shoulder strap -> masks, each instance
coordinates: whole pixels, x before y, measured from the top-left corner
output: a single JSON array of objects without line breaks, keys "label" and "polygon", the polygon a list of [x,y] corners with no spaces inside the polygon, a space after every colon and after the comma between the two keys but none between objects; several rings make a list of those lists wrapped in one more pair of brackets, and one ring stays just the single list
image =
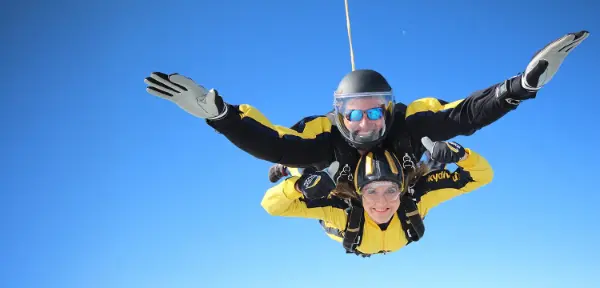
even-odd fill
[{"label": "shoulder strap", "polygon": [[343,246],[346,250],[347,253],[356,253],[356,248],[360,245],[362,238],[363,229],[364,221],[364,210],[362,206],[358,203],[352,203],[346,211],[347,213],[347,224],[344,233],[343,242]]},{"label": "shoulder strap", "polygon": [[413,148],[417,148],[420,146],[413,143],[414,140],[411,136],[410,131],[407,130],[405,119],[407,106],[401,103],[396,103],[394,110],[394,123],[392,124],[390,133],[385,142],[386,147],[390,147],[401,161],[406,173],[407,173],[416,167],[415,163],[419,161],[421,154],[420,152]]},{"label": "shoulder strap", "polygon": [[409,244],[413,242],[419,241],[423,236],[425,231],[425,226],[423,221],[418,210],[418,208],[414,200],[406,193],[401,200],[401,204],[397,212],[407,239]]},{"label": "shoulder strap", "polygon": [[334,177],[335,182],[344,181],[348,182],[353,185],[353,174],[357,163],[360,157],[359,152],[348,144],[340,133],[337,129],[332,129],[331,136],[336,161],[339,163],[339,168]]}]

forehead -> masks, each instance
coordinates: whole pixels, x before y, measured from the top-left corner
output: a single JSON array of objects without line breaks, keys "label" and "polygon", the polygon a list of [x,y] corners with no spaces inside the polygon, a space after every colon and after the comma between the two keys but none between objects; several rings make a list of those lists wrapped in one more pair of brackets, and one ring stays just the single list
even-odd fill
[{"label": "forehead", "polygon": [[377,107],[384,104],[384,99],[383,99],[379,97],[363,97],[359,98],[349,99],[346,103],[346,109],[366,109],[370,108]]},{"label": "forehead", "polygon": [[384,191],[390,188],[396,188],[400,187],[395,183],[390,181],[375,181],[373,182],[372,182],[363,187],[363,189],[364,191],[369,190],[374,190],[378,191],[382,190]]}]

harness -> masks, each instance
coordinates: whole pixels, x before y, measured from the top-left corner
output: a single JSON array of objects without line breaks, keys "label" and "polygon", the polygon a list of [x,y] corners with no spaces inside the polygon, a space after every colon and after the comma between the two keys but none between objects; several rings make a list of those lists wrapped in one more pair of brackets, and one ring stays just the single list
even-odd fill
[{"label": "harness", "polygon": [[[337,236],[343,239],[342,243],[347,253],[352,253],[364,257],[370,257],[372,254],[363,253],[355,249],[361,244],[364,225],[364,209],[361,203],[354,201],[345,201],[349,205],[346,209],[347,220],[347,224],[344,231],[329,227],[325,225],[324,221],[319,221],[326,233]],[[403,194],[401,200],[400,205],[396,213],[398,216],[403,230],[408,241],[407,245],[411,243],[419,240],[423,237],[425,230],[424,224],[417,207],[416,199],[412,197],[414,193],[413,187],[408,187],[408,193]],[[395,129],[395,137],[389,137],[381,144],[391,148],[392,151],[400,160],[406,174],[414,170],[420,157],[426,150],[422,147],[417,151],[412,144],[412,139],[405,128],[402,121],[398,121],[399,129]],[[333,142],[336,161],[340,163],[340,167],[334,176],[335,182],[344,181],[353,183],[353,174],[357,161],[360,157],[359,152],[348,144],[338,130],[334,129],[331,134]],[[395,110],[395,117],[399,117],[404,118],[406,106],[400,103],[396,103]],[[332,124],[335,125],[334,115],[331,111],[327,116]],[[386,253],[389,251],[381,251],[375,254]],[[419,158],[415,157],[419,154]]]},{"label": "harness", "polygon": [[[364,227],[364,210],[360,203],[355,203],[346,209],[348,217],[347,224],[343,233],[339,233],[338,235],[343,238],[343,246],[348,254],[353,253],[362,257],[369,257],[373,254],[365,254],[355,249],[361,244]],[[424,234],[425,230],[424,224],[418,210],[415,200],[405,194],[396,213],[398,216],[403,230],[408,241],[406,245],[420,240]],[[390,251],[381,251],[375,254],[385,254]]]}]

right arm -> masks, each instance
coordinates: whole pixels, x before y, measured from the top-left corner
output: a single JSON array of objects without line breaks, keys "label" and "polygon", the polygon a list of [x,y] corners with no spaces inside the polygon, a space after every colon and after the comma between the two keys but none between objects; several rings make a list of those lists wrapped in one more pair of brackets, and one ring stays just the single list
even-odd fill
[{"label": "right arm", "polygon": [[227,104],[229,111],[225,117],[218,120],[207,120],[208,124],[239,148],[255,157],[260,159],[293,167],[308,167],[316,163],[333,161],[334,155],[333,147],[330,138],[332,124],[326,116],[320,116],[306,117],[295,126],[296,130],[278,125],[273,125],[262,113],[252,106],[245,104],[237,106]]},{"label": "right arm", "polygon": [[[296,189],[296,183],[299,177],[293,176],[270,188],[264,196],[261,205],[270,215],[277,216],[294,217],[318,219],[328,222],[337,229],[344,230],[347,218],[343,207],[336,207],[332,205],[328,205],[328,199],[319,199],[311,203],[309,208],[301,193]],[[319,201],[321,205],[316,205]]]}]

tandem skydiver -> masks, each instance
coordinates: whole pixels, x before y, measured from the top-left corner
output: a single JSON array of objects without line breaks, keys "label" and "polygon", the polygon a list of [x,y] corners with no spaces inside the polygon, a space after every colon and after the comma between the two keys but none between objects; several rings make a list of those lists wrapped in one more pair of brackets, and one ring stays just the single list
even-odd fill
[{"label": "tandem skydiver", "polygon": [[413,169],[425,150],[419,139],[427,135],[434,141],[444,141],[459,135],[470,135],[494,122],[511,111],[515,110],[521,102],[536,97],[539,90],[551,80],[569,53],[590,35],[588,31],[582,31],[575,33],[570,33],[552,42],[537,52],[521,74],[489,87],[475,92],[467,98],[449,103],[435,98],[419,99],[407,105],[396,103],[391,86],[382,75],[372,70],[355,70],[343,78],[334,94],[334,113],[304,118],[292,129],[272,124],[263,114],[249,104],[233,105],[226,103],[215,89],[208,90],[186,77],[178,74],[167,75],[157,71],[145,79],[149,93],[175,103],[189,113],[203,119],[218,132],[222,134],[238,147],[259,159],[299,168],[316,167],[323,168],[335,161],[340,162],[340,168],[334,177],[337,182],[343,176],[352,183],[351,174],[362,153],[376,146],[380,146],[396,155],[407,172]]}]

